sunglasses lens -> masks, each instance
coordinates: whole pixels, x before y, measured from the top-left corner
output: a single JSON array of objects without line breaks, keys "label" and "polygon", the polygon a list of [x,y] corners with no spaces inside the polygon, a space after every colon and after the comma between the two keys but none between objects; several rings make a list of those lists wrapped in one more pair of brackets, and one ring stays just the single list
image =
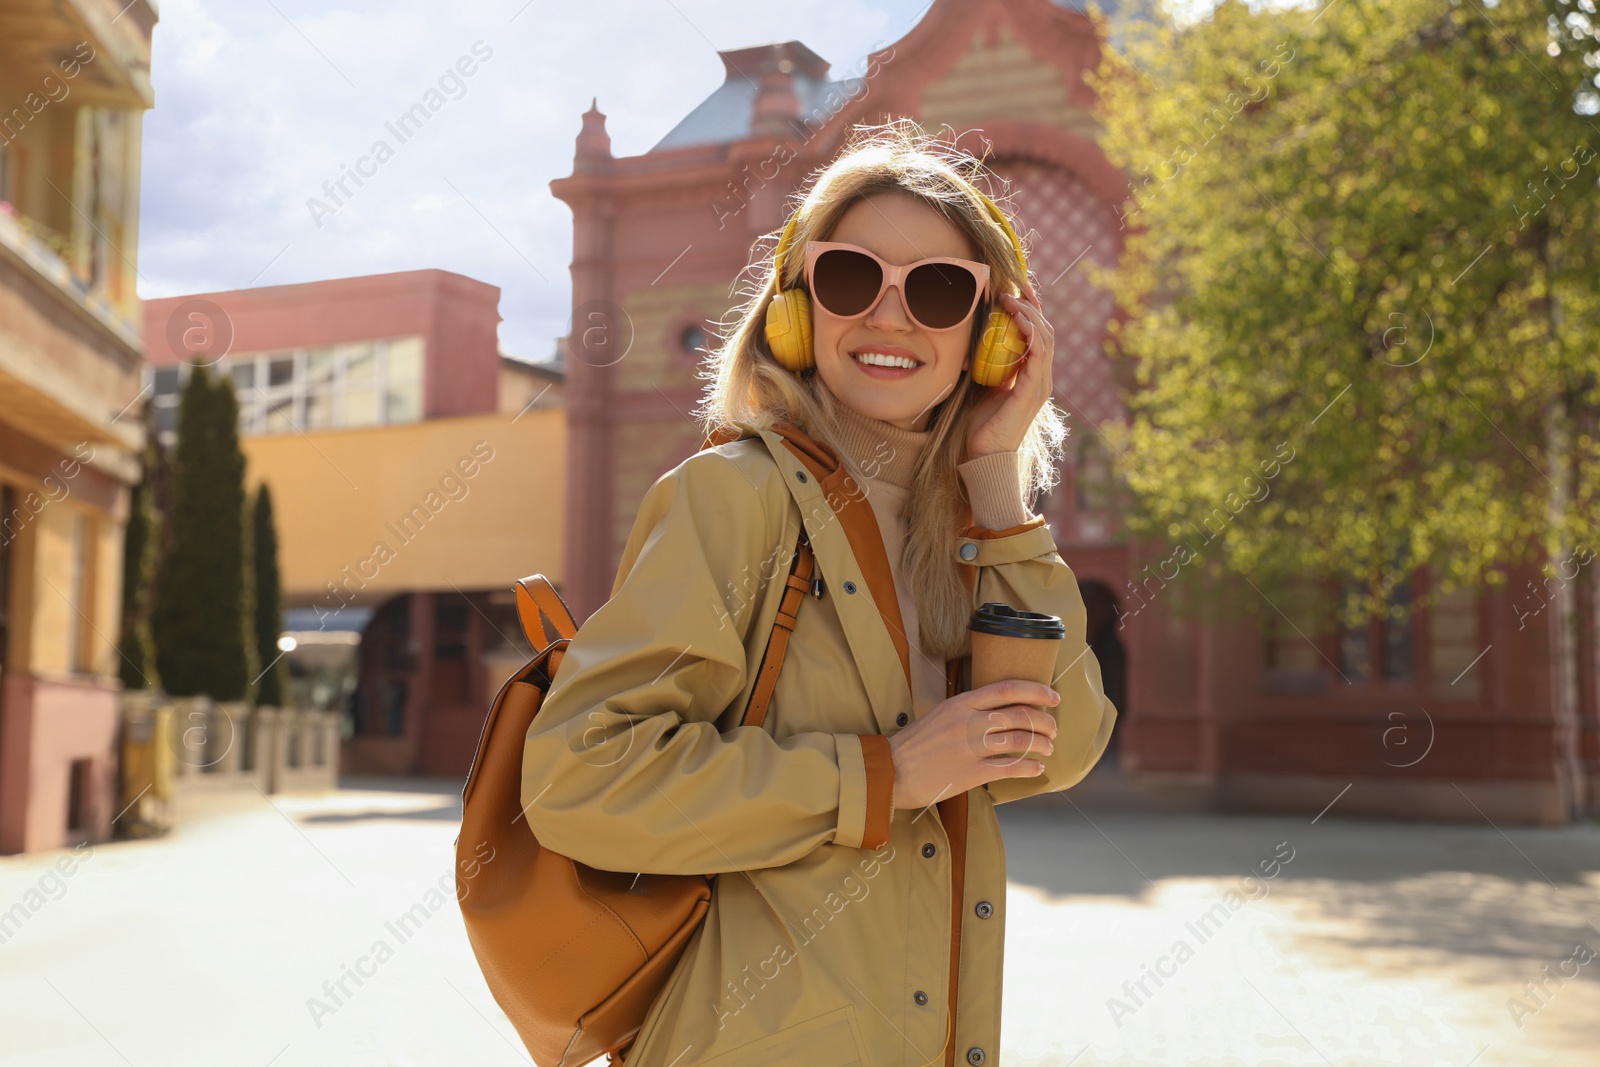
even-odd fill
[{"label": "sunglasses lens", "polygon": [[906,305],[912,316],[928,329],[947,329],[963,321],[973,306],[978,281],[972,271],[952,263],[929,263],[916,268],[907,275],[905,282]]},{"label": "sunglasses lens", "polygon": [[813,269],[813,298],[829,313],[844,317],[860,314],[870,306],[881,290],[882,271],[873,259],[863,254],[845,249],[831,249],[817,256]]}]

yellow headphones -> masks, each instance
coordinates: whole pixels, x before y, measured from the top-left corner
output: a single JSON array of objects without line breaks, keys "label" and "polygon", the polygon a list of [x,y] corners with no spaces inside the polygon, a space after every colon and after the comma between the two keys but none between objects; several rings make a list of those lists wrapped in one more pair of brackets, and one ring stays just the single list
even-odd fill
[{"label": "yellow headphones", "polygon": [[[797,374],[815,365],[810,296],[803,288],[782,289],[783,257],[796,229],[798,210],[788,220],[774,254],[774,271],[780,288],[766,307],[765,334],[771,353],[781,365]],[[1019,364],[1028,344],[1012,315],[1001,307],[990,309],[985,327],[973,355],[972,376],[975,383],[986,386],[1003,385]],[[980,190],[971,188],[1011,240],[1025,278],[1028,268],[1021,244],[1011,225],[997,205]]]}]

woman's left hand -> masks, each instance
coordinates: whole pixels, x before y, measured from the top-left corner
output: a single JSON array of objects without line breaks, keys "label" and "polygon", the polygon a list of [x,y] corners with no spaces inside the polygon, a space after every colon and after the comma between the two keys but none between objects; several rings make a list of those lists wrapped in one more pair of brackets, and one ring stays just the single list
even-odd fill
[{"label": "woman's left hand", "polygon": [[1054,330],[1045,317],[1030,279],[1025,283],[1022,298],[1006,293],[1000,296],[1000,305],[1016,319],[1027,346],[1019,367],[1006,383],[986,388],[987,395],[981,399],[967,440],[967,460],[994,453],[1018,450],[1035,417],[1052,394]]}]

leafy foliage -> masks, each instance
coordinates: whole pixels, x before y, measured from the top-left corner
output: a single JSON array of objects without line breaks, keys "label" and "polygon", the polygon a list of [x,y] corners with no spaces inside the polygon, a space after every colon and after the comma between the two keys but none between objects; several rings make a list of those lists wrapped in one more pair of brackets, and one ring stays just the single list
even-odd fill
[{"label": "leafy foliage", "polygon": [[[1600,271],[1596,246],[1600,139],[1592,0],[1337,1],[1313,8],[1255,10],[1228,0],[1203,21],[1178,27],[1168,10],[1132,29],[1094,74],[1107,155],[1131,177],[1125,253],[1115,268],[1091,270],[1127,314],[1112,326],[1113,356],[1136,364],[1131,425],[1112,442],[1127,456],[1126,478],[1140,500],[1128,523],[1137,535],[1190,539],[1214,588],[1227,573],[1246,575],[1269,600],[1289,592],[1301,575],[1353,575],[1359,593],[1344,604],[1350,623],[1383,609],[1392,586],[1421,564],[1435,565],[1449,587],[1504,581],[1506,567],[1583,539],[1597,518],[1595,410],[1600,397]],[[1220,513],[1221,531],[1202,543],[1192,535]]]}]

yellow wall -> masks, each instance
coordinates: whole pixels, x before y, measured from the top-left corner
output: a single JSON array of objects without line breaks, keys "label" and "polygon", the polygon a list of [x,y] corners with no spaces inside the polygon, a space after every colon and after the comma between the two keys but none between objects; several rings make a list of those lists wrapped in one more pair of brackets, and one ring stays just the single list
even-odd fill
[{"label": "yellow wall", "polygon": [[517,578],[539,571],[559,585],[563,578],[566,453],[565,411],[535,409],[518,416],[500,413],[372,428],[245,437],[251,486],[263,480],[271,487],[280,544],[280,558],[287,606],[337,608],[346,603],[372,605],[399,591],[509,589]]},{"label": "yellow wall", "polygon": [[85,609],[94,622],[87,637],[90,660],[83,666],[92,672],[108,676],[117,676],[122,668],[116,642],[120,629],[125,533],[125,522],[110,522],[102,518],[90,526],[94,537],[92,571],[93,583],[92,606]]},{"label": "yellow wall", "polygon": [[31,667],[35,673],[56,676],[67,675],[76,667],[68,661],[72,630],[78,628],[81,621],[71,604],[72,538],[74,522],[81,511],[64,503],[60,506],[47,506],[34,521],[34,575],[37,580],[32,620]]},{"label": "yellow wall", "polygon": [[[20,502],[30,491],[25,485],[17,486],[20,511],[14,517],[17,586],[11,607],[15,615],[10,668],[52,678],[92,675],[105,679],[117,674],[115,639],[119,624],[123,525],[101,510],[81,505],[75,498],[49,499],[35,515]],[[85,570],[77,590],[72,578],[76,560],[75,532],[80,515],[84,520]],[[34,495],[35,505],[46,498]]]}]

